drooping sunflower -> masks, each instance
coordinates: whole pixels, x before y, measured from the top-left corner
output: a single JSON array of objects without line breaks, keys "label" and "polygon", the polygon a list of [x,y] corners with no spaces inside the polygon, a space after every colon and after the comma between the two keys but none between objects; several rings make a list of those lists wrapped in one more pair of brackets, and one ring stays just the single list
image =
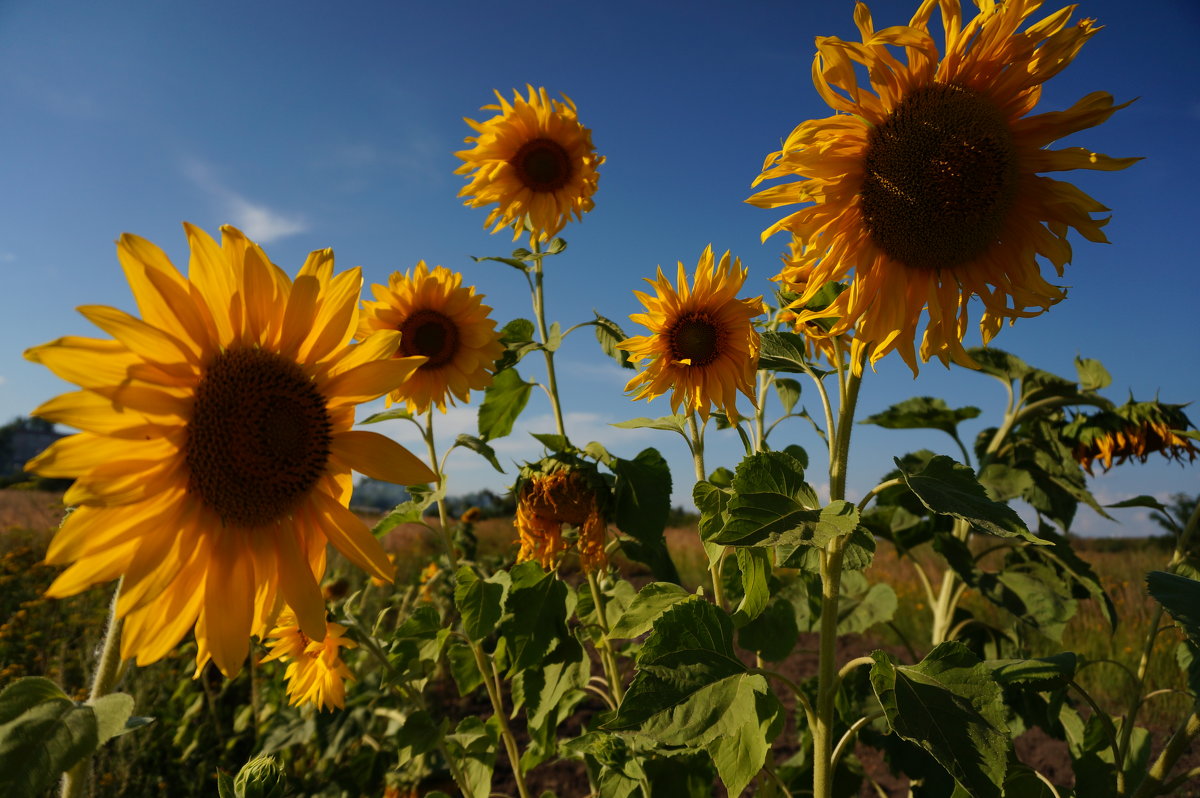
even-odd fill
[{"label": "drooping sunflower", "polygon": [[325,608],[318,581],[324,570],[327,541],[371,575],[392,578],[386,554],[361,520],[347,509],[352,471],[405,485],[431,481],[435,475],[407,449],[376,433],[352,430],[355,405],[394,389],[412,375],[424,358],[394,358],[400,332],[380,331],[358,345],[348,345],[356,327],[361,278],[358,268],[334,275],[332,250],[313,251],[293,281],[238,230],[225,226],[220,246],[201,229],[185,224],[191,251],[189,274],[183,277],[158,246],[136,236],[122,235],[116,250],[143,318],[101,305],[80,307],[80,312],[113,338],[65,337],[28,350],[26,356],[83,389],[45,402],[34,415],[83,430],[54,444],[26,466],[31,472],[76,480],[63,501],[76,506],[48,546],[47,563],[70,565],[47,590],[52,597],[69,596],[95,584],[124,576],[116,613],[125,620],[120,653],[144,665],[162,658],[194,626],[201,667],[210,656],[227,676],[237,672],[247,653],[251,632],[266,629],[286,600],[309,636],[319,641],[325,634]]},{"label": "drooping sunflower", "polygon": [[527,226],[538,241],[545,241],[557,234],[573,216],[576,220],[594,207],[592,196],[598,188],[598,167],[606,160],[595,153],[590,130],[579,123],[575,104],[563,94],[563,101],[552,100],[544,89],[527,85],[528,99],[515,90],[511,105],[497,90],[498,105],[485,105],[482,109],[498,113],[482,123],[464,119],[478,134],[464,140],[474,147],[454,154],[465,162],[456,169],[456,174],[469,175],[469,184],[461,189],[458,196],[467,198],[465,205],[478,208],[495,203],[484,225],[494,225],[493,233],[507,226],[514,226],[514,241]]},{"label": "drooping sunflower", "polygon": [[706,420],[713,405],[735,422],[739,417],[735,404],[738,390],[756,405],[754,382],[761,339],[751,320],[765,311],[761,298],[737,299],[748,272],[727,250],[715,265],[711,245],[702,253],[690,289],[683,263],[678,262],[677,289],[659,268],[656,280],[645,280],[655,288],[655,296],[635,291],[647,312],[631,315],[629,319],[650,329],[651,335],[630,337],[617,345],[630,353],[631,362],[649,361],[645,369],[627,383],[625,392],[636,392],[632,399],[652,399],[671,390],[672,412],[697,412]]},{"label": "drooping sunflower", "polygon": [[1159,453],[1168,460],[1194,461],[1200,452],[1195,442],[1197,438],[1190,421],[1183,411],[1183,406],[1157,402],[1136,402],[1131,399],[1123,405],[1089,415],[1081,415],[1072,421],[1065,431],[1066,436],[1075,441],[1074,457],[1091,475],[1093,462],[1100,462],[1106,472],[1115,462],[1119,465],[1130,459],[1137,459],[1144,464],[1152,453]]},{"label": "drooping sunflower", "polygon": [[517,561],[537,560],[546,569],[552,569],[570,545],[563,535],[564,526],[576,528],[578,535],[576,543],[582,569],[587,573],[603,567],[607,562],[605,543],[612,495],[603,477],[594,465],[570,455],[557,454],[524,467],[514,488],[517,501],[515,524],[520,545]]},{"label": "drooping sunflower", "polygon": [[[854,16],[863,43],[818,36],[812,78],[821,97],[839,114],[798,125],[780,151],[769,155],[755,184],[773,178],[800,177],[754,194],[747,202],[765,208],[813,202],[766,229],[762,238],[786,229],[801,243],[795,267],[809,270],[808,288],[798,307],[829,280],[853,279],[830,309],[840,318],[831,331],[835,334],[854,329],[856,354],[868,354],[872,363],[896,349],[916,374],[915,336],[923,308],[929,311],[919,356],[975,365],[962,347],[971,297],[979,296],[985,308],[979,325],[985,344],[997,333],[1003,321],[1038,315],[1066,296],[1043,278],[1037,256],[1048,259],[1060,277],[1071,256],[1068,227],[1091,241],[1104,242],[1105,207],[1073,185],[1038,174],[1075,169],[1120,170],[1137,158],[1113,158],[1078,147],[1050,150],[1045,147],[1064,136],[1100,124],[1120,108],[1106,92],[1092,92],[1066,111],[1029,115],[1039,101],[1042,84],[1066,67],[1098,28],[1089,18],[1070,26],[1072,5],[1018,31],[1042,0],[976,0],[981,11],[964,26],[959,0],[923,3],[907,25],[875,30],[867,5],[858,3]],[[934,8],[940,7],[946,41],[943,57],[928,27]],[[858,85],[857,66],[868,68],[870,88]],[[904,48],[904,62],[888,47]],[[801,322],[815,315],[801,311]]]},{"label": "drooping sunflower", "polygon": [[310,704],[324,710],[345,707],[345,680],[354,681],[354,677],[340,656],[340,649],[353,649],[358,645],[345,637],[345,627],[333,622],[328,622],[322,639],[312,639],[300,626],[291,607],[285,607],[268,635],[270,652],[261,661],[281,660],[287,664],[285,675],[290,705]]},{"label": "drooping sunflower", "polygon": [[473,286],[463,286],[461,274],[440,266],[430,270],[422,260],[410,273],[393,272],[387,286],[372,284],[371,289],[377,301],[365,301],[357,335],[363,340],[381,330],[400,331],[400,342],[397,357],[420,356],[427,358],[405,382],[387,395],[387,403],[406,401],[409,412],[424,413],[434,404],[444,413],[451,395],[466,403],[470,390],[482,390],[491,384],[494,364],[504,351],[495,323],[489,316],[492,308],[482,303]]}]

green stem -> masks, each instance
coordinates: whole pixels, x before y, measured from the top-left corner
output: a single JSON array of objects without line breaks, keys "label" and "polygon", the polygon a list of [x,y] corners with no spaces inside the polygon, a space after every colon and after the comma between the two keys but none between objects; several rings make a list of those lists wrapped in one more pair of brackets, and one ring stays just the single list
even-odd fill
[{"label": "green stem", "polygon": [[597,615],[600,628],[603,633],[602,644],[597,647],[601,655],[602,662],[613,698],[618,705],[623,701],[624,689],[611,641],[608,636],[611,631],[607,622],[603,597],[593,571],[587,571],[587,578]]},{"label": "green stem", "polygon": [[1200,735],[1200,716],[1193,712],[1184,725],[1176,730],[1139,786],[1133,798],[1147,798],[1172,791],[1163,788],[1164,782],[1177,761],[1188,749],[1193,739]]},{"label": "green stem", "polygon": [[[117,617],[117,606],[123,579],[117,583],[111,602],[106,631],[100,657],[94,675],[88,701],[89,705],[105,695],[111,693],[118,680],[121,662],[119,642],[124,619]],[[62,798],[80,798],[83,794],[88,780],[91,762],[90,757],[77,764],[64,774],[61,789]]]},{"label": "green stem", "polygon": [[[529,798],[530,794],[521,769],[519,747],[507,721],[501,694],[501,683],[487,654],[477,642],[468,640],[499,725],[501,735],[521,798]],[[435,469],[440,496],[437,502],[442,537],[453,575],[457,573],[458,563],[449,526],[449,517],[442,489],[444,476],[439,467],[434,435],[433,410],[432,405],[426,414],[425,436],[431,468]]]},{"label": "green stem", "polygon": [[[831,798],[833,791],[833,733],[835,702],[839,680],[836,668],[836,645],[841,573],[846,537],[840,536],[830,541],[821,553],[820,566],[822,585],[817,698],[815,710],[816,722],[812,729],[814,741],[814,798]],[[850,373],[843,381],[844,369],[839,366],[839,384],[844,386],[840,392],[843,400],[839,408],[837,426],[831,438],[830,455],[830,497],[832,501],[844,500],[848,457],[851,433],[862,376],[865,348],[857,363],[851,365]]]},{"label": "green stem", "polygon": [[[696,482],[705,481],[706,475],[703,438],[693,410],[687,413],[687,422],[694,468]],[[710,559],[709,572],[713,590],[714,603],[719,607],[725,608],[725,601],[721,579],[721,567],[724,559],[720,556],[714,559]]]},{"label": "green stem", "polygon": [[[534,272],[533,308],[541,342],[544,346],[549,338],[545,318],[543,281],[544,277],[542,259],[538,258],[534,261],[533,274]],[[551,402],[558,435],[566,437],[565,427],[557,385],[556,373],[554,363],[554,352],[543,348],[543,354],[546,362],[547,378],[546,390]],[[533,245],[533,254],[540,253],[540,244],[535,238]]]}]

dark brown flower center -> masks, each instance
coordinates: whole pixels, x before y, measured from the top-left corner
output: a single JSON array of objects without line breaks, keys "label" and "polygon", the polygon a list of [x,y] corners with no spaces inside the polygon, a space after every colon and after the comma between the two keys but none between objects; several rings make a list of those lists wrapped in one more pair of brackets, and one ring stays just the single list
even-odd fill
[{"label": "dark brown flower center", "polygon": [[404,321],[400,328],[401,333],[400,352],[403,356],[423,355],[429,359],[421,368],[426,369],[439,367],[452,360],[458,351],[459,339],[458,328],[450,318],[434,310],[425,309],[415,312]]},{"label": "dark brown flower center", "polygon": [[534,192],[553,192],[563,187],[572,177],[572,164],[566,149],[555,141],[545,138],[536,138],[524,143],[510,161],[522,183]]},{"label": "dark brown flower center", "polygon": [[706,313],[692,313],[681,316],[667,333],[668,342],[673,360],[690,360],[691,366],[706,366],[718,357],[721,352],[724,336],[722,328],[711,320]]},{"label": "dark brown flower center", "polygon": [[999,110],[978,92],[953,84],[935,83],[909,93],[883,124],[870,130],[865,158],[865,174],[861,192],[862,215],[873,242],[892,259],[912,268],[941,270],[965,265],[983,254],[999,237],[1013,203],[1018,179],[1017,159],[1011,131]]},{"label": "dark brown flower center", "polygon": [[331,426],[324,398],[298,364],[277,354],[256,348],[244,347],[218,353],[196,387],[192,418],[188,425],[185,461],[189,471],[189,489],[228,525],[250,527],[269,523],[288,516],[324,473],[330,452]]}]

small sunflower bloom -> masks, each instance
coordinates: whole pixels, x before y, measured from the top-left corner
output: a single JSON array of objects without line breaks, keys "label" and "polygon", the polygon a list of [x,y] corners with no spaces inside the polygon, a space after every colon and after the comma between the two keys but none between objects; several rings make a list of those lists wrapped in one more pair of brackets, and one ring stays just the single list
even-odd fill
[{"label": "small sunflower bloom", "polygon": [[373,284],[371,288],[376,301],[365,301],[357,335],[363,341],[380,330],[399,331],[400,341],[396,358],[421,357],[426,358],[407,381],[386,395],[386,404],[405,402],[410,413],[420,414],[435,406],[444,413],[455,397],[467,403],[470,390],[481,390],[491,385],[493,364],[505,352],[491,315],[492,308],[482,303],[483,295],[476,294],[474,286],[463,286],[461,274],[438,265],[431,270],[421,260],[414,270],[406,273],[393,272],[387,286]]},{"label": "small sunflower bloom", "polygon": [[1145,464],[1151,454],[1158,453],[1168,460],[1193,462],[1200,452],[1196,444],[1197,437],[1188,418],[1183,412],[1182,405],[1170,405],[1157,402],[1136,402],[1132,400],[1111,410],[1102,410],[1097,413],[1076,418],[1066,429],[1066,435],[1075,440],[1074,457],[1091,475],[1093,464],[1098,461],[1106,472],[1115,464],[1119,465],[1133,458]]},{"label": "small sunflower bloom", "polygon": [[[1056,140],[1106,121],[1120,107],[1107,92],[1090,93],[1067,110],[1033,115],[1044,83],[1064,69],[1099,28],[1090,18],[1069,25],[1073,5],[1017,31],[1041,5],[1041,0],[978,0],[980,12],[964,25],[960,0],[922,3],[907,25],[875,29],[868,6],[858,2],[853,16],[863,42],[818,36],[812,76],[818,93],[838,114],[800,124],[785,141],[783,149],[768,156],[754,184],[778,178],[801,178],[759,191],[746,201],[765,209],[812,202],[766,229],[763,238],[785,229],[801,244],[794,268],[803,270],[809,286],[794,306],[801,309],[826,282],[849,279],[850,285],[825,312],[799,311],[798,322],[835,315],[832,335],[854,330],[854,368],[866,357],[873,363],[895,350],[917,374],[915,340],[923,310],[929,311],[919,353],[922,362],[933,357],[975,367],[961,343],[969,325],[968,308],[973,297],[982,299],[981,335],[986,345],[1005,322],[1041,314],[1065,297],[1065,291],[1045,281],[1037,258],[1049,260],[1060,278],[1072,254],[1067,238],[1069,228],[1091,241],[1104,243],[1105,207],[1073,185],[1038,173],[1078,169],[1121,170],[1138,158],[1114,158],[1079,147],[1047,149]],[[946,47],[942,56],[929,28],[934,9],[940,7]],[[859,66],[866,66],[870,87],[859,86]],[[903,47],[904,61],[893,53]]]},{"label": "small sunflower bloom", "polygon": [[511,104],[496,90],[499,105],[485,105],[482,110],[498,112],[483,123],[465,119],[478,135],[464,139],[473,148],[454,153],[463,163],[455,173],[468,176],[469,183],[458,192],[469,208],[493,205],[484,226],[494,225],[493,233],[512,225],[515,241],[524,229],[530,229],[535,240],[546,241],[558,233],[572,217],[578,220],[595,206],[592,197],[598,187],[598,168],[606,159],[596,154],[590,131],[579,122],[575,104],[565,94],[562,101],[551,99],[545,89],[527,85],[528,99],[515,90]]},{"label": "small sunflower bloom", "polygon": [[578,530],[577,546],[582,569],[589,573],[607,565],[605,546],[607,529],[607,510],[610,500],[608,487],[594,466],[574,458],[568,460],[559,455],[526,467],[514,489],[517,495],[516,524],[520,546],[517,562],[535,560],[548,570],[554,567],[570,546],[563,536],[564,525]]},{"label": "small sunflower bloom", "polygon": [[[791,326],[794,332],[804,337],[807,357],[811,362],[823,357],[830,365],[835,365],[839,359],[844,362],[853,345],[852,333],[848,331],[837,335],[831,335],[828,330],[837,319],[827,317],[818,319],[811,315],[801,320],[798,311],[784,308],[779,315],[780,322]],[[783,291],[804,296],[808,291],[813,264],[801,264],[789,269],[798,258],[797,243],[794,238],[791,243],[791,259],[784,257],[785,269],[773,279],[780,282]]]},{"label": "small sunflower bloom", "polygon": [[306,634],[319,641],[326,632],[321,586],[328,542],[370,574],[391,578],[385,553],[364,523],[348,510],[352,471],[404,485],[433,481],[433,472],[408,450],[376,433],[353,430],[355,406],[401,386],[425,360],[419,357],[395,358],[400,332],[383,330],[352,347],[362,275],[355,269],[335,275],[332,250],[313,251],[294,281],[237,229],[223,226],[221,245],[197,227],[185,225],[191,251],[190,270],[185,278],[155,244],[127,233],[118,240],[117,252],[142,318],[108,307],[87,305],[78,310],[112,338],[65,337],[28,350],[25,356],[82,388],[43,403],[33,414],[83,431],[58,441],[27,464],[29,472],[75,480],[63,502],[75,506],[49,544],[46,562],[69,566],[46,590],[50,597],[68,597],[98,583],[124,577],[116,611],[124,620],[120,655],[144,665],[162,658],[193,628],[198,644],[198,671],[211,657],[227,677],[237,673],[248,652],[251,633],[268,627],[284,602],[293,607]]},{"label": "small sunflower bloom", "polygon": [[289,703],[296,706],[310,704],[322,710],[342,709],[345,705],[345,682],[355,680],[339,654],[342,649],[353,649],[358,645],[345,636],[345,628],[337,623],[327,622],[322,640],[312,639],[300,628],[293,610],[285,607],[268,636],[269,653],[260,661],[264,662],[279,660],[287,664],[285,675]]},{"label": "small sunflower bloom", "polygon": [[624,391],[634,393],[633,400],[651,399],[670,391],[673,412],[697,412],[706,420],[713,406],[737,422],[736,395],[739,390],[756,406],[754,382],[761,339],[751,320],[765,311],[761,296],[742,300],[736,297],[748,273],[727,250],[716,263],[710,245],[701,256],[690,288],[683,262],[678,263],[677,286],[673,286],[660,267],[656,280],[645,280],[655,288],[655,295],[634,291],[647,312],[631,315],[629,319],[650,329],[651,335],[630,337],[617,345],[628,352],[632,363],[647,362],[646,368],[628,382]]}]

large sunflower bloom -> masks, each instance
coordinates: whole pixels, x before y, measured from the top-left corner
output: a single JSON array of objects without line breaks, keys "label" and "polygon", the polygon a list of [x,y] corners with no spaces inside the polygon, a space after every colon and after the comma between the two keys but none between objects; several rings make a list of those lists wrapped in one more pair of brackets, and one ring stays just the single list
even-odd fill
[{"label": "large sunflower bloom", "polygon": [[634,393],[633,400],[656,398],[670,390],[672,411],[698,412],[706,420],[713,404],[735,422],[739,417],[735,404],[739,389],[755,405],[754,379],[761,339],[751,320],[764,312],[761,296],[751,299],[736,299],[748,273],[727,250],[715,265],[711,244],[700,256],[691,289],[683,263],[678,262],[677,289],[659,268],[656,280],[645,280],[655,287],[655,297],[635,290],[647,312],[631,315],[629,319],[650,329],[651,335],[630,337],[617,345],[630,353],[631,362],[649,361],[645,369],[627,383],[625,390]]},{"label": "large sunflower bloom", "polygon": [[355,679],[339,655],[341,649],[353,649],[357,644],[344,636],[345,627],[328,621],[323,639],[313,639],[300,628],[294,612],[288,606],[279,615],[274,628],[268,634],[270,652],[261,662],[280,660],[287,663],[285,674],[289,703],[296,705],[310,704],[322,709],[344,708],[345,697],[344,681]]},{"label": "large sunflower bloom", "polygon": [[410,379],[388,394],[387,403],[404,401],[412,413],[424,413],[434,404],[444,413],[450,395],[467,402],[469,390],[482,390],[492,383],[491,369],[505,350],[490,314],[492,308],[481,303],[483,295],[476,295],[474,286],[462,286],[462,275],[438,265],[431,272],[422,260],[411,274],[392,273],[387,286],[373,284],[371,288],[377,302],[364,301],[364,312],[359,322],[358,335],[363,340],[379,330],[395,330],[401,333],[398,357],[422,355],[427,358]]},{"label": "large sunflower bloom", "polygon": [[[984,307],[979,329],[986,344],[1005,320],[1037,315],[1065,297],[1064,291],[1044,281],[1036,256],[1048,258],[1060,277],[1071,256],[1068,227],[1091,241],[1104,242],[1105,207],[1073,185],[1037,174],[1075,169],[1119,170],[1139,159],[1112,158],[1080,148],[1044,149],[1063,136],[1103,123],[1118,107],[1107,92],[1090,93],[1068,110],[1027,116],[1038,103],[1043,83],[1066,67],[1098,28],[1090,18],[1069,26],[1072,5],[1018,32],[1042,0],[977,0],[980,14],[963,26],[959,0],[925,1],[907,25],[875,30],[867,5],[858,3],[854,15],[863,43],[818,36],[812,76],[819,94],[838,114],[798,125],[755,181],[786,177],[803,178],[761,191],[747,201],[768,208],[804,202],[815,203],[780,220],[762,234],[790,230],[802,245],[797,267],[812,269],[799,307],[827,282],[853,276],[849,288],[828,309],[841,318],[830,332],[855,331],[855,351],[875,361],[896,349],[916,373],[914,340],[923,308],[929,312],[919,356],[975,365],[962,347],[971,297],[981,297]],[[941,7],[946,52],[941,58],[928,26],[935,7]],[[858,86],[857,66],[867,67],[871,90]],[[905,62],[894,56],[888,47],[904,47]],[[799,320],[832,314],[801,312]]]},{"label": "large sunflower bloom", "polygon": [[563,101],[551,100],[545,89],[528,86],[528,100],[515,90],[511,105],[497,90],[498,105],[485,105],[482,110],[497,111],[496,115],[482,123],[464,119],[478,134],[464,140],[474,147],[454,154],[464,162],[455,173],[469,176],[470,183],[459,191],[459,196],[468,198],[464,204],[475,208],[495,203],[484,225],[494,225],[493,233],[509,225],[514,226],[514,241],[528,225],[536,239],[544,242],[559,232],[572,217],[579,219],[595,206],[592,198],[598,183],[597,167],[606,160],[595,153],[590,130],[579,123],[575,104],[564,94]]},{"label": "large sunflower bloom", "polygon": [[40,417],[84,430],[54,444],[26,466],[41,475],[75,479],[63,501],[76,506],[49,545],[46,562],[70,565],[47,590],[52,597],[70,596],[94,584],[124,576],[116,613],[125,620],[120,653],[144,665],[162,658],[194,625],[201,666],[210,656],[227,676],[237,672],[247,653],[251,631],[266,629],[286,600],[311,639],[325,636],[325,608],[318,581],[324,569],[327,541],[370,574],[390,579],[392,571],[383,550],[360,519],[348,510],[352,469],[375,478],[405,484],[432,481],[434,474],[409,451],[379,434],[352,430],[355,405],[390,391],[410,377],[423,358],[393,358],[401,333],[382,330],[356,346],[347,345],[356,329],[361,276],[357,268],[334,276],[332,250],[312,252],[293,283],[257,246],[232,227],[224,227],[220,246],[201,229],[185,224],[191,252],[188,277],[183,277],[157,246],[133,235],[122,235],[116,250],[143,318],[110,307],[86,306],[78,310],[113,339],[66,337],[28,350],[26,356],[83,389],[52,399],[33,412]]}]

